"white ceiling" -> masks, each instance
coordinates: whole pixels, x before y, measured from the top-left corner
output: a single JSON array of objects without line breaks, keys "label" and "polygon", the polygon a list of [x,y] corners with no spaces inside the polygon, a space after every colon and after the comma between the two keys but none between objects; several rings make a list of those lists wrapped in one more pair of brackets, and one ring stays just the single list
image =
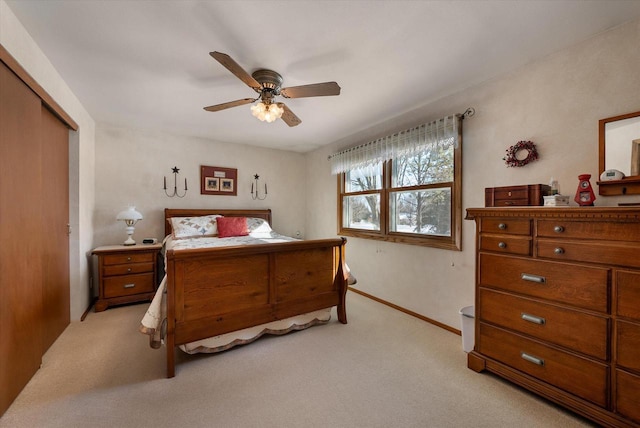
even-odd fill
[{"label": "white ceiling", "polygon": [[[247,144],[304,152],[333,142],[442,97],[507,72],[640,16],[640,0],[477,1],[355,1],[304,1],[70,0],[5,0],[97,123],[202,137],[223,142]],[[227,53],[249,73],[261,67],[275,70],[284,76],[284,87],[336,80],[343,90],[339,96],[291,99],[279,98],[304,122],[293,129],[280,120],[270,124],[253,118],[247,105],[213,113],[204,111],[202,107],[255,96],[254,92],[209,55],[212,50]]]}]

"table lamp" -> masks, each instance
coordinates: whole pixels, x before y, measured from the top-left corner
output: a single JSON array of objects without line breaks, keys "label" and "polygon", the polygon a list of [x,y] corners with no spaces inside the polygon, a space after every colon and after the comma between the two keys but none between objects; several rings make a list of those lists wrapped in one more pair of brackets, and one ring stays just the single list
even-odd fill
[{"label": "table lamp", "polygon": [[124,221],[127,227],[126,228],[128,239],[122,244],[126,246],[137,244],[132,237],[134,231],[134,227],[137,222],[143,218],[142,214],[135,210],[135,206],[129,206],[128,209],[122,211],[116,216],[117,221]]}]

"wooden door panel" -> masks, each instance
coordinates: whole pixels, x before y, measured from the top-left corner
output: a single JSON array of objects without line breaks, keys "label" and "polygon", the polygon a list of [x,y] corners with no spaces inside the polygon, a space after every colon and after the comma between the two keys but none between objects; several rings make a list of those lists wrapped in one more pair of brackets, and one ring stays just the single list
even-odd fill
[{"label": "wooden door panel", "polygon": [[4,241],[0,248],[0,362],[0,416],[6,410],[40,366],[42,353],[41,334],[42,292],[42,261],[40,256],[42,245],[42,205],[41,146],[39,128],[41,117],[41,100],[19,80],[4,64],[0,62],[0,151],[0,235]]},{"label": "wooden door panel", "polygon": [[44,226],[42,237],[43,265],[43,354],[68,325],[70,321],[69,252],[69,238],[67,226],[69,222],[69,172],[68,129],[43,105],[41,120],[41,141],[43,157],[42,170],[43,185],[42,202],[42,215]]}]

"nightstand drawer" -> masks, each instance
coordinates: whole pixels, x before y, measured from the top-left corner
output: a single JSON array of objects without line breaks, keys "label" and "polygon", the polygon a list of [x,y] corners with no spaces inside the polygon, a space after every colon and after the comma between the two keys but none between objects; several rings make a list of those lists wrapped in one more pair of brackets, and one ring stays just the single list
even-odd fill
[{"label": "nightstand drawer", "polygon": [[107,298],[117,297],[131,295],[154,291],[154,273],[149,273],[147,274],[142,274],[118,276],[104,278],[104,297]]},{"label": "nightstand drawer", "polygon": [[480,320],[512,330],[603,360],[608,360],[608,318],[593,315],[575,310],[547,304],[534,300],[517,297],[511,294],[480,288],[479,300],[481,309],[478,315]]},{"label": "nightstand drawer", "polygon": [[153,263],[155,259],[155,253],[146,252],[142,253],[138,252],[130,252],[123,254],[109,254],[103,256],[103,264],[106,265],[124,264],[133,263]]},{"label": "nightstand drawer", "polygon": [[481,286],[496,288],[547,300],[551,300],[564,304],[597,311],[604,313],[608,312],[609,269],[564,263],[520,258],[503,255],[481,253],[479,257],[480,271],[479,281]]},{"label": "nightstand drawer", "polygon": [[108,276],[123,275],[143,273],[153,273],[154,269],[154,263],[136,263],[134,264],[124,264],[112,265],[104,266],[103,270],[103,274],[105,277]]},{"label": "nightstand drawer", "polygon": [[604,407],[607,403],[607,383],[609,370],[606,365],[552,348],[509,332],[480,323],[479,352],[523,372],[535,377],[582,398]]}]

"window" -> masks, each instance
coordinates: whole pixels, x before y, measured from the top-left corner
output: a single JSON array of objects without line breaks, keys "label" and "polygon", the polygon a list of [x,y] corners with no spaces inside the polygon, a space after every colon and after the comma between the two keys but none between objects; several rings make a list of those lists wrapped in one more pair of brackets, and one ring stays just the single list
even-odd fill
[{"label": "window", "polygon": [[458,115],[446,118],[344,151],[331,156],[333,171],[338,174],[339,234],[349,236],[428,246],[460,251],[462,210],[461,201],[461,119]]}]

